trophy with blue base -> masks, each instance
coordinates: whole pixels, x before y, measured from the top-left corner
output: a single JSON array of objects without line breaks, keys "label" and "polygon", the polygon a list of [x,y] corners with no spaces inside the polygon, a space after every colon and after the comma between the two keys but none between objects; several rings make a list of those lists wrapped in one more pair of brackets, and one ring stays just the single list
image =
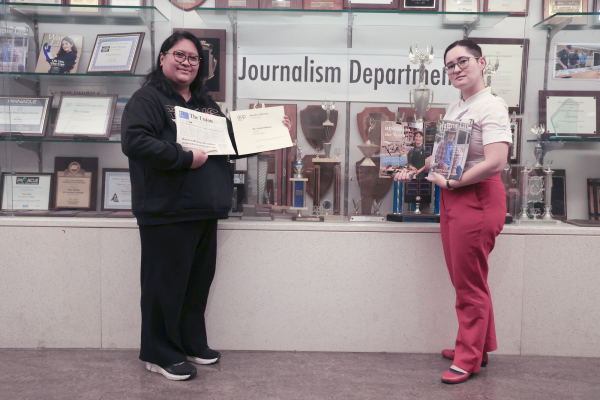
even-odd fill
[{"label": "trophy with blue base", "polygon": [[306,187],[308,179],[303,176],[305,166],[302,161],[302,151],[301,147],[297,145],[297,156],[293,166],[295,174],[293,178],[290,178],[292,193],[292,205],[288,210],[296,211],[296,215],[292,217],[292,221],[316,222],[320,222],[324,221],[323,216],[317,215],[302,216],[302,210],[308,210],[306,199]]}]

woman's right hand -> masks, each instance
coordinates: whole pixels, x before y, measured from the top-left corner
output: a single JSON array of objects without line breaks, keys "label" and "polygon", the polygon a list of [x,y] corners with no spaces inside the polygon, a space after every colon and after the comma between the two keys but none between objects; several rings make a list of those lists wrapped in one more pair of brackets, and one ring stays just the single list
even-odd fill
[{"label": "woman's right hand", "polygon": [[413,173],[409,171],[405,170],[399,172],[394,176],[394,180],[399,182],[406,183],[412,181],[413,177]]},{"label": "woman's right hand", "polygon": [[208,157],[208,155],[203,151],[199,149],[191,149],[193,150],[189,150],[193,153],[193,162],[190,168],[195,169],[203,165],[206,161]]}]

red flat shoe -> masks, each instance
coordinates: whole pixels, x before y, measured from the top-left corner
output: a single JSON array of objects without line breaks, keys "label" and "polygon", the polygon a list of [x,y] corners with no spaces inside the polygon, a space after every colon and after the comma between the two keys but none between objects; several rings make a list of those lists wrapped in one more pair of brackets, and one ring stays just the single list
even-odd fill
[{"label": "red flat shoe", "polygon": [[445,383],[452,384],[456,384],[464,382],[469,378],[472,374],[468,372],[465,373],[454,370],[450,368],[442,375],[441,380]]},{"label": "red flat shoe", "polygon": [[[447,359],[454,360],[455,354],[454,350],[449,349],[446,349],[442,350],[442,356]],[[489,361],[488,354],[489,353],[485,352],[483,354],[482,360],[481,367],[486,367]]]}]

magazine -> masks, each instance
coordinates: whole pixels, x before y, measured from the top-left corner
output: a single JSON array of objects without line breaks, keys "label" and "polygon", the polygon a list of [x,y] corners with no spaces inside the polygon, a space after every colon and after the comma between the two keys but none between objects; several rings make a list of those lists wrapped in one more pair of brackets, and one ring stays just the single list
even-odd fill
[{"label": "magazine", "polygon": [[42,39],[40,53],[35,72],[38,73],[55,73],[59,74],[72,73],[76,73],[82,49],[83,36],[79,35],[71,35],[51,33],[45,33]]},{"label": "magazine", "polygon": [[466,161],[471,136],[473,128],[473,120],[466,122],[462,121],[444,120],[439,120],[433,150],[433,157],[430,163],[429,176],[433,177],[433,171],[443,176],[447,179],[453,179],[458,180],[461,178]]},{"label": "magazine", "polygon": [[0,71],[5,72],[26,72],[26,68],[28,52],[29,28],[27,27],[22,27],[8,26],[0,28]]},{"label": "magazine", "polygon": [[390,178],[396,173],[399,168],[407,166],[407,155],[411,149],[413,128],[408,125],[415,125],[404,122],[386,121],[381,121],[380,173],[379,174],[380,178]]}]

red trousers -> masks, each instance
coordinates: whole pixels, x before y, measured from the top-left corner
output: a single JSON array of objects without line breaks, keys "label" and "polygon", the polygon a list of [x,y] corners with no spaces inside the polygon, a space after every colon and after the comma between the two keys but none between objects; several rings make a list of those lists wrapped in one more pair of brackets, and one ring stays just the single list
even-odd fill
[{"label": "red trousers", "polygon": [[453,364],[469,372],[474,373],[480,370],[483,352],[490,352],[497,349],[493,310],[490,291],[487,283],[488,269],[488,257],[495,244],[495,239],[503,228],[506,211],[506,200],[505,189],[499,174],[480,182],[451,190],[442,190],[440,205],[441,223],[441,234],[445,258],[451,280],[456,292],[456,309],[459,325],[455,346],[455,358]]}]

